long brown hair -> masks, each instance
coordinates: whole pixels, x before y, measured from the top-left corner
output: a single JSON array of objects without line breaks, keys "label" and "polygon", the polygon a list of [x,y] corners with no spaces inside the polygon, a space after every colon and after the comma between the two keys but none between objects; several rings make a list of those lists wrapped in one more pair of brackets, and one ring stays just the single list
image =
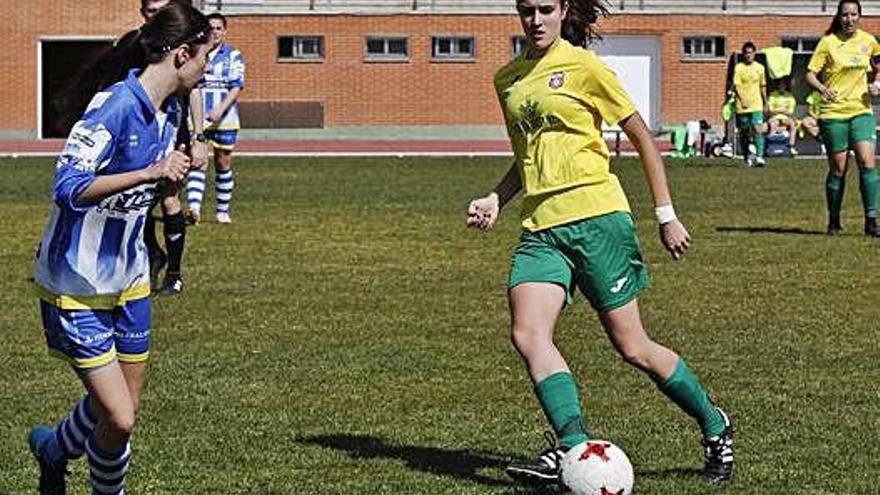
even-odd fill
[{"label": "long brown hair", "polygon": [[187,45],[190,54],[195,55],[200,45],[208,43],[210,30],[206,17],[195,8],[173,1],[157,12],[155,16],[138,29],[126,33],[115,44],[104,51],[76,77],[74,84],[56,97],[55,104],[61,117],[58,126],[62,130],[70,127],[82,114],[93,95],[110,85],[125,78],[130,69],[144,67],[162,61],[171,50],[183,44]]},{"label": "long brown hair", "polygon": [[568,5],[567,15],[563,21],[561,36],[575,46],[586,47],[593,39],[602,39],[596,28],[595,24],[600,16],[606,17],[609,13],[606,0],[560,0],[561,5]]}]

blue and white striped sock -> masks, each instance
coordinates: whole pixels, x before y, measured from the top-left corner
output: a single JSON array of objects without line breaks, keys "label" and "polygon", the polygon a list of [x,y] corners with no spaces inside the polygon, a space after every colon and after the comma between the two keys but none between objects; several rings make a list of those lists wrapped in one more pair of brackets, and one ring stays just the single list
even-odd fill
[{"label": "blue and white striped sock", "polygon": [[125,495],[125,477],[128,470],[131,454],[130,444],[126,443],[123,449],[115,453],[107,453],[95,445],[94,435],[87,440],[86,449],[90,471],[90,479],[93,490],[93,495]]},{"label": "blue and white striped sock", "polygon": [[225,172],[218,172],[216,175],[217,212],[220,213],[228,213],[230,208],[234,186],[233,172],[230,170]]},{"label": "blue and white striped sock", "polygon": [[200,210],[203,201],[206,182],[206,175],[204,171],[198,170],[189,171],[187,185],[187,204],[190,209]]},{"label": "blue and white striped sock", "polygon": [[89,410],[88,406],[89,396],[87,395],[80,399],[69,414],[55,427],[55,445],[46,445],[48,449],[54,450],[58,448],[56,452],[46,452],[52,458],[77,459],[83,455],[86,441],[91,435],[95,427],[96,421]]}]

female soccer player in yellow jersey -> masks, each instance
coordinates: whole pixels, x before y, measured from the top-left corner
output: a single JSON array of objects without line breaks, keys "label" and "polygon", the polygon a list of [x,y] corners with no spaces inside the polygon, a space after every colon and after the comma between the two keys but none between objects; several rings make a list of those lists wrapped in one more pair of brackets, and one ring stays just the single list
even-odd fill
[{"label": "female soccer player in yellow jersey", "polygon": [[585,45],[594,37],[593,22],[607,13],[600,0],[516,0],[516,6],[528,45],[522,54],[496,73],[495,83],[516,161],[491,193],[469,203],[466,225],[485,230],[494,227],[503,206],[521,189],[524,195],[521,214],[524,230],[513,255],[508,284],[512,342],[524,361],[538,400],[558,439],[558,443],[532,460],[511,464],[506,470],[511,477],[525,483],[552,483],[558,481],[560,457],[570,448],[589,439],[574,378],[553,340],[555,321],[578,287],[596,311],[613,345],[627,362],[647,373],[673,402],[698,421],[703,434],[706,476],[714,482],[730,478],[733,470],[732,426],[728,417],[715,405],[680,356],[650,339],[643,327],[637,301],[638,293],[649,285],[647,270],[642,258],[629,206],[617,177],[609,172],[609,152],[601,132],[602,121],[620,125],[637,150],[654,200],[661,242],[676,260],[685,255],[691,237],[674,212],[662,162],[648,129],[613,72]]},{"label": "female soccer player in yellow jersey", "polygon": [[819,111],[819,124],[829,163],[829,172],[826,179],[826,195],[829,217],[827,234],[838,235],[842,232],[840,216],[847,169],[849,150],[853,150],[860,172],[860,186],[865,216],[864,233],[870,236],[880,236],[877,225],[877,200],[878,178],[875,165],[876,124],[869,96],[880,96],[880,76],[877,69],[880,62],[880,45],[873,36],[859,29],[862,7],[857,0],[840,0],[837,12],[826,34],[820,41],[809,63],[806,82],[823,96]]}]

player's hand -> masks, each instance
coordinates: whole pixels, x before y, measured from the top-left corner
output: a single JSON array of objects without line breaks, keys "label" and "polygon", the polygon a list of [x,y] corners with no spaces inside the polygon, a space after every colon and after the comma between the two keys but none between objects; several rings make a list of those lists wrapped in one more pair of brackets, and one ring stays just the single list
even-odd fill
[{"label": "player's hand", "polygon": [[478,228],[485,231],[491,229],[497,221],[500,212],[499,199],[497,194],[494,192],[485,197],[471,201],[467,210],[466,227]]},{"label": "player's hand", "polygon": [[219,111],[219,109],[214,109],[216,110],[211,111],[207,117],[207,119],[211,124],[215,124],[219,123],[222,118],[222,112]]},{"label": "player's hand", "polygon": [[834,101],[837,99],[838,93],[836,90],[826,87],[821,91],[822,98],[827,101]]},{"label": "player's hand", "polygon": [[691,239],[689,234],[681,222],[676,219],[663,224],[659,226],[660,240],[675,260],[681,259],[687,251],[690,245]]},{"label": "player's hand", "polygon": [[880,96],[880,83],[879,85],[876,81],[868,85],[868,89],[870,96],[875,97]]},{"label": "player's hand", "polygon": [[187,174],[191,167],[191,161],[184,151],[186,147],[182,145],[179,149],[173,151],[164,158],[151,166],[147,169],[150,174],[152,180],[167,179],[173,182],[179,182],[185,179]]},{"label": "player's hand", "polygon": [[192,168],[203,171],[207,170],[208,162],[208,144],[205,142],[194,141],[192,145]]}]

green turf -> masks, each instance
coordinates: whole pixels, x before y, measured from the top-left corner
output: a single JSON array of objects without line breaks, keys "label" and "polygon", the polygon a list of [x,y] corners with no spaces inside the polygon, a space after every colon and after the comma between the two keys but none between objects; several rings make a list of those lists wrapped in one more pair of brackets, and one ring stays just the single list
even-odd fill
[{"label": "green turf", "polygon": [[[541,448],[545,422],[518,358],[509,343],[505,286],[508,262],[518,229],[514,204],[493,233],[468,232],[462,224],[468,200],[489,190],[507,169],[508,158],[446,158],[238,159],[232,226],[207,222],[189,231],[183,296],[156,300],[152,371],[136,433],[129,489],[132,494],[499,494],[544,493],[515,488],[501,472],[506,461]],[[694,473],[701,463],[697,427],[658,392],[652,383],[617,357],[582,298],[561,317],[556,338],[579,380],[592,433],[617,443],[630,455],[636,470],[637,494],[875,494],[880,469],[877,338],[880,314],[880,243],[862,236],[857,180],[851,172],[844,212],[845,236],[823,237],[825,165],[818,161],[772,161],[767,169],[743,169],[731,161],[672,162],[669,173],[677,208],[695,240],[687,260],[675,263],[661,251],[645,182],[635,159],[621,159],[614,163],[633,205],[654,285],[641,299],[646,326],[655,338],[679,351],[737,423],[737,471],[733,483],[711,488]],[[35,299],[27,292],[33,253],[48,215],[52,167],[51,159],[0,160],[0,248],[3,355],[0,361],[0,494],[33,493],[37,470],[23,440],[31,424],[57,421],[81,392],[73,373],[46,354]],[[81,461],[72,466],[71,494],[87,493],[85,467]]]}]

